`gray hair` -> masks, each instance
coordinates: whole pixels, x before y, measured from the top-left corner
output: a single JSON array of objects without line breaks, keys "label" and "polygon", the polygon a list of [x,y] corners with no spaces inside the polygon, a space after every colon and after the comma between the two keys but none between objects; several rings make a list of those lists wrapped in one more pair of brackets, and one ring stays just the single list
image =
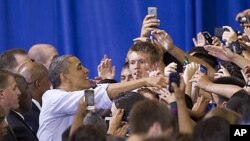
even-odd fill
[{"label": "gray hair", "polygon": [[73,57],[73,55],[63,55],[61,56],[55,57],[52,61],[49,68],[49,79],[52,84],[53,88],[55,88],[59,87],[61,83],[60,74],[65,74],[69,73],[69,63],[68,58]]}]

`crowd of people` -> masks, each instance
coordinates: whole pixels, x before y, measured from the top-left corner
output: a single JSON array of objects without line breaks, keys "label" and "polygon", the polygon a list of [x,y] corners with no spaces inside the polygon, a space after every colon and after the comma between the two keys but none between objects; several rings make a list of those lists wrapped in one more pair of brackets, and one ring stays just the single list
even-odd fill
[{"label": "crowd of people", "polygon": [[[89,71],[76,56],[67,54],[59,55],[56,48],[49,44],[42,43],[33,45],[27,52],[20,48],[4,51],[0,56],[0,141],[126,141],[228,141],[230,137],[230,125],[250,125],[250,8],[236,15],[236,19],[242,27],[243,31],[235,31],[229,26],[224,26],[218,29],[214,36],[206,32],[198,32],[197,38],[193,38],[194,46],[188,53],[176,46],[172,38],[166,31],[159,29],[160,21],[153,15],[146,15],[142,24],[140,37],[134,39],[134,43],[129,49],[120,74],[120,81],[115,79],[115,68],[112,64],[112,59],[105,55],[97,67],[98,75],[94,80],[88,77]],[[89,109],[90,100],[87,96],[87,89],[93,92],[94,109]]]}]

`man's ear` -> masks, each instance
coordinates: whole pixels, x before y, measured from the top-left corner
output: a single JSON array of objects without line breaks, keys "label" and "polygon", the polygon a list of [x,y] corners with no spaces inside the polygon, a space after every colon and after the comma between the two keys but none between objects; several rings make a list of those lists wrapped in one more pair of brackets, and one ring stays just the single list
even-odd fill
[{"label": "man's ear", "polygon": [[60,75],[60,79],[62,83],[63,82],[69,83],[70,81],[70,80],[67,74],[65,74],[61,73]]},{"label": "man's ear", "polygon": [[40,87],[40,81],[38,80],[37,79],[34,83],[35,87]]}]

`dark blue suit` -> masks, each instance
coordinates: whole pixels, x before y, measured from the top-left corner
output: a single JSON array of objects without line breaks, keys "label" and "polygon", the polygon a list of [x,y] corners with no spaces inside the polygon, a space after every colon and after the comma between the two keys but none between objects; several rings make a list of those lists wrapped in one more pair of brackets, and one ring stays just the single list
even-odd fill
[{"label": "dark blue suit", "polygon": [[25,120],[28,124],[29,125],[30,125],[35,133],[37,133],[39,126],[39,120],[40,110],[34,103],[33,101],[32,103],[32,107],[29,112],[25,113],[24,116]]},{"label": "dark blue suit", "polygon": [[5,134],[2,141],[17,141],[16,136],[14,132],[11,127],[8,126],[7,129],[7,131],[6,136]]},{"label": "dark blue suit", "polygon": [[18,141],[38,141],[38,139],[36,135],[30,127],[23,119],[21,116],[16,113],[12,111],[11,111],[7,117],[8,124],[13,130],[15,134]]}]

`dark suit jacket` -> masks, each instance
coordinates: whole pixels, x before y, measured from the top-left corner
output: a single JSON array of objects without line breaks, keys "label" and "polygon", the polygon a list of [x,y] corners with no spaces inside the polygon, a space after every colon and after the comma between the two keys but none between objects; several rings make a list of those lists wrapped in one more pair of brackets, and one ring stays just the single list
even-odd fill
[{"label": "dark suit jacket", "polygon": [[6,136],[5,134],[2,141],[17,141],[16,136],[14,132],[11,127],[8,126],[7,129],[7,131]]},{"label": "dark suit jacket", "polygon": [[32,107],[30,111],[24,114],[25,121],[29,124],[27,125],[30,125],[35,133],[37,133],[39,126],[39,120],[40,110],[32,101]]},{"label": "dark suit jacket", "polygon": [[7,117],[8,124],[13,130],[15,134],[18,141],[38,141],[38,139],[36,135],[30,127],[23,119],[21,116],[16,113],[12,111],[11,111]]}]

